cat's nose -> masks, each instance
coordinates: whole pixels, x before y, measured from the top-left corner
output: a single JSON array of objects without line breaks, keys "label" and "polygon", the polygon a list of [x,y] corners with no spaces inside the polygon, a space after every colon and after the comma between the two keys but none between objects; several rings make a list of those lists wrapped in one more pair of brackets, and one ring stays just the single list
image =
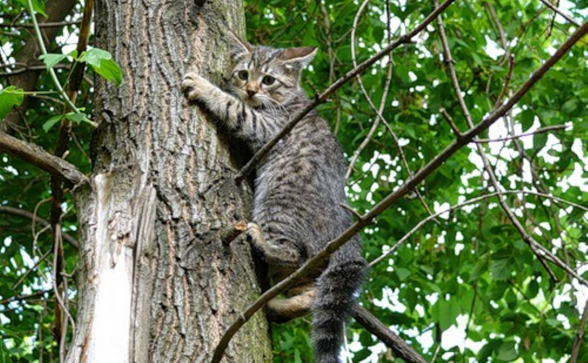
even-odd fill
[{"label": "cat's nose", "polygon": [[257,92],[254,90],[249,89],[248,88],[247,93],[249,97],[253,97]]}]

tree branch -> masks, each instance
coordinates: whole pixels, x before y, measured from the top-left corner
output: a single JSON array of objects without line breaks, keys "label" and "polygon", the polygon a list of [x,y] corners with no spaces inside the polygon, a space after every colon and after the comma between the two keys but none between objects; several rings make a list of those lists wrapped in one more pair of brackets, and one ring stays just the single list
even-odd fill
[{"label": "tree branch", "polygon": [[47,152],[37,145],[28,143],[8,135],[0,131],[0,150],[9,153],[14,156],[42,169],[46,171],[53,176],[61,178],[70,186],[74,186],[81,183],[88,181],[88,178],[82,173],[72,164]]},{"label": "tree branch", "polygon": [[446,0],[443,4],[436,9],[421,23],[410,32],[402,36],[397,40],[387,46],[379,52],[353,69],[348,72],[342,77],[332,84],[322,93],[318,95],[297,114],[269,141],[262,147],[240,171],[235,177],[236,182],[239,183],[248,175],[253,171],[256,166],[278,142],[278,141],[292,130],[297,124],[303,118],[320,104],[326,102],[328,97],[357,75],[365,71],[380,59],[398,47],[403,44],[410,43],[412,38],[418,34],[423,30],[434,20],[436,16],[442,13],[451,4],[456,0]]},{"label": "tree branch", "polygon": [[585,302],[583,313],[581,317],[581,321],[577,331],[575,340],[573,346],[570,361],[570,363],[576,363],[581,345],[585,334],[588,320],[588,301]]},{"label": "tree branch", "polygon": [[502,142],[519,139],[523,137],[532,136],[552,131],[566,129],[570,127],[570,125],[554,125],[552,126],[548,126],[538,129],[534,131],[502,138],[494,139],[479,139],[473,141],[476,143]]},{"label": "tree branch", "polygon": [[581,27],[580,23],[579,23],[552,4],[548,1],[544,0],[540,0],[543,4],[552,10],[552,11],[561,16],[576,27]]},{"label": "tree branch", "polygon": [[401,338],[389,329],[378,319],[372,314],[364,308],[359,305],[356,305],[352,313],[353,318],[368,331],[374,335],[393,351],[396,357],[400,358],[409,363],[427,363],[427,361],[421,356]]},{"label": "tree branch", "polygon": [[[359,220],[353,224],[338,237],[331,241],[320,251],[306,262],[288,277],[265,292],[243,312],[239,318],[228,328],[218,344],[211,362],[219,363],[231,339],[241,326],[246,322],[263,306],[270,300],[296,283],[299,279],[315,269],[342,245],[366,226],[376,217],[398,200],[407,194],[455,153],[498,120],[516,104],[548,70],[568,52],[570,48],[588,32],[588,22],[586,22],[546,61],[529,78],[514,94],[506,103],[496,109],[478,124],[464,133],[462,139],[456,140],[410,178],[394,192],[390,194],[377,204]],[[588,286],[588,282],[583,279],[579,281]],[[438,7],[433,14],[440,14]],[[348,75],[354,76],[352,71]]]},{"label": "tree branch", "polygon": [[[51,224],[48,221],[40,217],[39,217],[32,213],[22,209],[5,206],[0,206],[0,213],[9,214],[29,219],[40,224],[45,227]],[[66,233],[63,234],[64,239],[69,242],[72,246],[78,250],[80,249],[80,245],[77,239]]]},{"label": "tree branch", "polygon": [[[396,250],[411,236],[424,225],[435,218],[447,213],[460,209],[468,205],[474,204],[486,199],[498,196],[501,194],[497,192],[486,194],[460,203],[443,210],[422,220],[417,224],[387,251],[375,259],[370,262],[368,268],[371,268],[385,259]],[[570,205],[574,207],[588,212],[588,208],[582,206],[578,204],[549,195],[543,193],[523,190],[506,190],[501,192],[504,194],[527,194],[534,195],[550,199],[550,200],[562,202]]]}]

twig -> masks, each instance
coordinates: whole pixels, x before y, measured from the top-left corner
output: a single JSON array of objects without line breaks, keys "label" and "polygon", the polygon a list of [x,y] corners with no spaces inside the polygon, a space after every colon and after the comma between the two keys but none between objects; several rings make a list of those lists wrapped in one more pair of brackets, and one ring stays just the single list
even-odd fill
[{"label": "twig", "polygon": [[454,134],[458,139],[462,137],[462,135],[459,129],[455,123],[454,123],[453,119],[444,108],[440,108],[440,112],[444,118],[450,126]]},{"label": "twig", "polygon": [[30,294],[24,295],[15,296],[6,299],[0,300],[0,305],[6,305],[13,302],[17,301],[21,301],[34,298],[40,297],[46,293],[48,293],[52,291],[53,290],[44,290],[42,291],[38,291]]},{"label": "twig", "polygon": [[434,10],[428,17],[410,32],[400,37],[399,39],[385,47],[379,52],[353,69],[348,72],[342,77],[328,87],[324,92],[317,96],[300,111],[270,140],[261,148],[239,172],[235,177],[235,181],[239,183],[248,175],[253,171],[256,166],[278,142],[278,141],[293,129],[297,124],[303,118],[320,104],[326,102],[328,97],[357,75],[363,72],[380,59],[401,45],[410,43],[412,38],[418,34],[423,30],[434,20],[437,15],[441,13],[456,0],[446,0],[443,4]]},{"label": "twig", "polygon": [[498,97],[494,106],[495,109],[497,107],[501,104],[510,84],[510,83],[514,69],[515,61],[514,55],[510,55],[509,60],[509,67],[505,80],[504,85]]},{"label": "twig", "polygon": [[[0,206],[0,213],[9,214],[33,220],[33,223],[38,223],[45,227],[51,224],[46,220],[37,216],[30,212],[17,208],[10,207],[6,206]],[[75,238],[65,232],[63,235],[64,239],[68,241],[73,247],[79,250],[80,246],[79,242]]]},{"label": "twig", "polygon": [[74,186],[80,183],[87,182],[88,178],[82,173],[72,164],[45,151],[39,145],[28,143],[8,135],[0,131],[0,151],[7,152],[23,160],[48,172],[52,175],[63,179],[69,185]]},{"label": "twig", "polygon": [[571,356],[570,363],[576,363],[581,345],[585,334],[587,325],[588,317],[588,299],[584,304],[584,309],[582,315],[580,324],[577,331],[575,340],[573,344]]},{"label": "twig", "polygon": [[[329,62],[329,83],[334,82],[335,78],[335,64],[336,58],[334,57],[333,44],[331,33],[331,27],[329,18],[329,14],[326,8],[324,0],[317,0],[324,20],[325,26],[326,39],[327,51]],[[335,128],[334,133],[337,134],[341,121],[341,113],[342,115],[340,97],[337,92],[335,95],[336,117]]]},{"label": "twig", "polygon": [[362,218],[361,214],[354,209],[350,206],[346,204],[342,203],[340,203],[339,206],[347,210],[353,214],[357,220],[360,220]]},{"label": "twig", "polygon": [[387,251],[380,256],[369,263],[369,268],[371,268],[385,259],[399,248],[411,236],[424,225],[428,222],[442,215],[462,208],[468,205],[477,203],[484,200],[498,196],[501,194],[527,194],[539,196],[566,203],[574,207],[588,212],[588,208],[582,206],[578,204],[546,194],[532,191],[516,190],[505,190],[500,193],[496,192],[491,193],[480,196],[449,207],[437,213],[422,220],[399,240]]},{"label": "twig", "polygon": [[[28,65],[20,63],[13,64],[7,64],[3,67],[17,66],[19,67],[14,69],[10,72],[0,72],[0,77],[11,77],[23,73],[33,71],[37,71],[46,70],[46,66],[43,64]],[[65,64],[57,64],[52,68],[57,69],[69,69],[71,65]]]},{"label": "twig", "polygon": [[[380,122],[387,123],[382,114],[384,110],[388,93],[390,88],[393,66],[392,54],[390,54],[388,64],[388,71],[379,108],[376,108],[364,85],[360,74],[356,75],[356,78],[364,96],[370,108],[376,113],[377,117],[365,138],[354,153],[351,159],[345,175],[345,180],[349,179],[360,154],[363,150],[370,142]],[[355,33],[360,15],[367,4],[369,0],[364,0],[357,12],[354,19],[351,31],[351,54],[353,66],[357,67],[355,47]],[[404,163],[406,163],[406,159],[403,150],[395,133],[389,128],[390,132],[394,139],[401,155]],[[391,42],[390,14],[387,10],[388,43]],[[406,164],[407,173],[410,175],[410,171]]]},{"label": "twig", "polygon": [[561,16],[576,27],[580,27],[582,25],[576,21],[568,15],[559,9],[548,1],[544,0],[540,0],[543,4],[552,10],[552,11]]},{"label": "twig", "polygon": [[379,320],[364,308],[359,305],[356,305],[353,310],[352,315],[354,319],[371,333],[380,339],[387,346],[392,349],[396,357],[400,358],[407,362],[416,363],[426,363],[426,361],[411,347],[401,338],[389,329]]},{"label": "twig", "polygon": [[50,255],[51,251],[51,249],[44,254],[40,257],[38,261],[24,273],[18,281],[13,285],[13,289],[16,289],[24,280],[28,275],[30,273],[42,262]]},{"label": "twig", "polygon": [[[77,25],[81,23],[81,21],[64,21],[60,22],[52,22],[38,23],[38,27],[41,28],[59,27],[71,25]],[[0,27],[5,28],[34,28],[35,26],[34,24],[24,23],[20,24],[6,23],[0,23]]]},{"label": "twig", "polygon": [[[296,281],[315,269],[343,244],[365,227],[368,223],[413,189],[429,175],[443,164],[449,158],[478,135],[489,127],[513,107],[548,70],[568,52],[570,48],[588,32],[588,21],[567,39],[555,53],[540,66],[506,103],[495,110],[478,124],[463,134],[463,138],[452,143],[410,178],[394,192],[390,194],[377,204],[358,221],[353,224],[338,237],[331,241],[320,251],[289,276],[265,292],[242,313],[239,317],[226,331],[217,345],[211,363],[219,363],[231,339],[244,323],[248,321],[255,313],[271,299],[277,296],[288,288],[294,285]],[[580,277],[579,281],[588,286],[588,282]],[[441,8],[437,8],[432,14],[439,14]],[[568,268],[566,272],[570,270],[577,276],[576,272]]]},{"label": "twig", "polygon": [[554,125],[552,126],[548,126],[538,129],[534,131],[502,138],[494,139],[478,139],[473,141],[476,143],[484,143],[499,142],[503,142],[518,139],[523,137],[532,136],[556,130],[568,129],[571,125]]}]

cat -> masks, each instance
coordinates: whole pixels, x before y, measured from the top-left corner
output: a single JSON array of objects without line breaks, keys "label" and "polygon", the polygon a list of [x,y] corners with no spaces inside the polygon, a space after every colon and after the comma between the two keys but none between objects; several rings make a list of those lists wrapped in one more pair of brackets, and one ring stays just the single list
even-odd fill
[{"label": "cat", "polygon": [[[269,153],[257,168],[254,191],[253,222],[247,225],[247,233],[253,247],[268,264],[270,276],[274,283],[281,281],[354,223],[351,213],[340,205],[348,203],[345,193],[345,161],[342,149],[326,122],[313,110],[303,118]],[[300,110],[307,104],[308,99],[300,84],[302,70],[315,56],[317,48],[305,47],[280,49],[263,46],[254,46],[229,32],[229,41],[234,68],[223,91],[195,72],[185,75],[182,85],[184,94],[246,144],[255,152],[269,140]],[[268,319],[275,322],[284,322],[313,312],[313,341],[315,362],[322,363],[338,362],[344,333],[344,322],[352,311],[363,277],[366,263],[361,254],[361,239],[357,235],[332,255],[329,261],[284,293],[285,298],[277,298],[270,301],[267,307]]]}]

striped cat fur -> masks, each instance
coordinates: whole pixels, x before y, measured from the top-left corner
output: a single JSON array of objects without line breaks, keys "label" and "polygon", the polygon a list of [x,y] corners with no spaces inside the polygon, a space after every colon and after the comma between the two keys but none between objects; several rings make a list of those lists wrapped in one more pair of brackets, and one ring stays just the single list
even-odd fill
[{"label": "striped cat fur", "polygon": [[[292,131],[277,144],[257,168],[254,192],[253,224],[249,222],[247,232],[254,248],[268,264],[271,279],[277,284],[353,223],[351,213],[340,205],[347,204],[344,188],[345,161],[341,147],[326,122],[313,111],[303,118]],[[194,102],[244,142],[255,152],[277,133],[291,117],[304,107],[309,100],[300,86],[301,71],[315,56],[316,48],[310,47],[279,49],[263,46],[254,46],[230,33],[231,53],[235,66],[225,86],[221,89],[196,73],[187,73],[182,84],[183,91],[188,99]],[[366,263],[361,254],[360,238],[356,236],[333,254],[326,264],[284,293],[284,297],[271,300],[267,307],[268,318],[275,322],[283,322],[313,312],[313,338],[315,363],[339,363],[345,322],[356,302],[355,294],[359,291]]]}]

